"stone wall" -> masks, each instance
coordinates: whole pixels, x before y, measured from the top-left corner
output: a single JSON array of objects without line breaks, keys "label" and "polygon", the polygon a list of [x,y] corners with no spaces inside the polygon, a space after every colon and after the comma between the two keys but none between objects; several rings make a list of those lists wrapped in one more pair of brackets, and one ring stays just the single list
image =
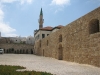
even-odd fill
[{"label": "stone wall", "polygon": [[57,31],[51,34],[45,38],[36,42],[34,47],[35,49],[35,54],[48,57],[52,57],[60,60],[64,60],[74,62],[85,64],[88,64],[100,67],[100,31],[99,33],[100,29],[100,7],[96,9],[82,17],[69,24]]},{"label": "stone wall", "polygon": [[3,48],[6,54],[7,53],[12,53],[25,54],[33,54],[34,50],[33,46],[34,47],[33,45],[24,44],[20,44],[6,43],[2,43],[4,44],[0,44],[0,48]]},{"label": "stone wall", "polygon": [[5,37],[1,37],[0,40],[0,44],[5,43],[11,43],[13,42],[9,40],[11,39]]},{"label": "stone wall", "polygon": [[24,44],[20,43],[14,43],[14,42],[9,39],[11,38],[3,37],[1,38],[0,39],[0,48],[3,48],[5,53],[11,53],[24,54],[33,54],[34,52],[34,46],[32,45],[27,44],[23,43]]}]

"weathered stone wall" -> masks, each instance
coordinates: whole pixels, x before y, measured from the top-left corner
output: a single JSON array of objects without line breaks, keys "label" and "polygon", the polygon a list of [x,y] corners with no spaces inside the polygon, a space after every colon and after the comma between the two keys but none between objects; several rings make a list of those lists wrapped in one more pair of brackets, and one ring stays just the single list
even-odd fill
[{"label": "weathered stone wall", "polygon": [[[23,53],[32,54],[34,51],[34,47],[33,49],[34,46],[33,45],[23,44],[19,44],[7,43],[2,43],[4,44],[0,44],[0,48],[3,48],[5,51],[5,53],[17,53],[18,51],[18,54],[25,54]],[[13,47],[13,52],[12,50]]]},{"label": "weathered stone wall", "polygon": [[13,42],[9,40],[11,39],[5,37],[1,37],[0,40],[0,44],[5,43],[11,43]]},{"label": "weathered stone wall", "polygon": [[[96,30],[98,26],[97,25],[99,22],[99,26],[100,27],[100,11],[100,7],[98,8],[82,17],[73,22],[69,24],[57,31],[51,34],[45,38],[41,40],[36,42],[34,47],[35,49],[35,54],[43,56],[52,57],[57,59],[61,59],[63,60],[75,62],[84,64],[88,64],[100,67],[100,31],[99,33],[100,29],[100,28],[99,29],[99,31],[97,30]],[[91,23],[89,23],[93,20],[97,20],[95,21]],[[61,35],[62,37],[60,37]],[[62,38],[62,40],[60,39]],[[95,23],[96,21],[96,24]]]}]

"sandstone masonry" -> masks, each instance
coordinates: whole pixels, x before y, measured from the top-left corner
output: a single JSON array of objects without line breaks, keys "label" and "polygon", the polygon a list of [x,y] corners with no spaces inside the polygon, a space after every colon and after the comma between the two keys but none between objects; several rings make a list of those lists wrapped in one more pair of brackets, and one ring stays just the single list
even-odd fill
[{"label": "sandstone masonry", "polygon": [[34,46],[29,44],[15,43],[14,43],[8,38],[3,38],[1,39],[0,40],[0,48],[3,48],[4,49],[4,53],[10,53],[23,54],[33,54],[34,52]]},{"label": "sandstone masonry", "polygon": [[83,16],[71,23],[67,25],[59,30],[55,32],[50,34],[50,35],[43,39],[36,42],[35,43],[35,47],[34,45],[35,50],[35,54],[42,56],[50,57],[55,58],[61,60],[69,61],[74,62],[85,64],[88,64],[100,67],[100,7],[98,7],[98,8],[89,13],[84,16]]}]

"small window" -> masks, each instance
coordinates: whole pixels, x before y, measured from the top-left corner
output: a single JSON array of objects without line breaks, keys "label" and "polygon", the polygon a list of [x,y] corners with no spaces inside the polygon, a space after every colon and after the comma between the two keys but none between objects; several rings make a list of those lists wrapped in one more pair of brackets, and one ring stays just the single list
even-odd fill
[{"label": "small window", "polygon": [[45,38],[45,34],[42,34],[42,38]]},{"label": "small window", "polygon": [[99,20],[97,19],[92,19],[89,24],[89,33],[91,34],[99,32]]},{"label": "small window", "polygon": [[39,40],[39,36],[38,34],[38,38]]},{"label": "small window", "polygon": [[60,35],[59,38],[59,42],[62,42],[62,35]]},{"label": "small window", "polygon": [[39,35],[37,35],[36,38],[37,41],[39,39]]},{"label": "small window", "polygon": [[16,39],[16,41],[17,41],[17,40]]},{"label": "small window", "polygon": [[47,41],[47,47],[48,45],[48,39]]}]

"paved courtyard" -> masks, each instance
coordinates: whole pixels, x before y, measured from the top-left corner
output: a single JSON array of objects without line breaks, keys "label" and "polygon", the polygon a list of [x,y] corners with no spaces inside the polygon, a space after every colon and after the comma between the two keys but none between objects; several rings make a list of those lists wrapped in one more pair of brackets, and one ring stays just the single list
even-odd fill
[{"label": "paved courtyard", "polygon": [[76,63],[69,62],[55,59],[54,58],[44,57],[34,55],[24,54],[2,54],[4,55],[0,54],[0,64],[5,65],[5,64],[8,65],[18,65],[26,67],[27,70],[43,71],[49,72],[53,74],[60,75],[100,75],[100,68],[89,65],[85,65],[84,63],[84,65]]}]

